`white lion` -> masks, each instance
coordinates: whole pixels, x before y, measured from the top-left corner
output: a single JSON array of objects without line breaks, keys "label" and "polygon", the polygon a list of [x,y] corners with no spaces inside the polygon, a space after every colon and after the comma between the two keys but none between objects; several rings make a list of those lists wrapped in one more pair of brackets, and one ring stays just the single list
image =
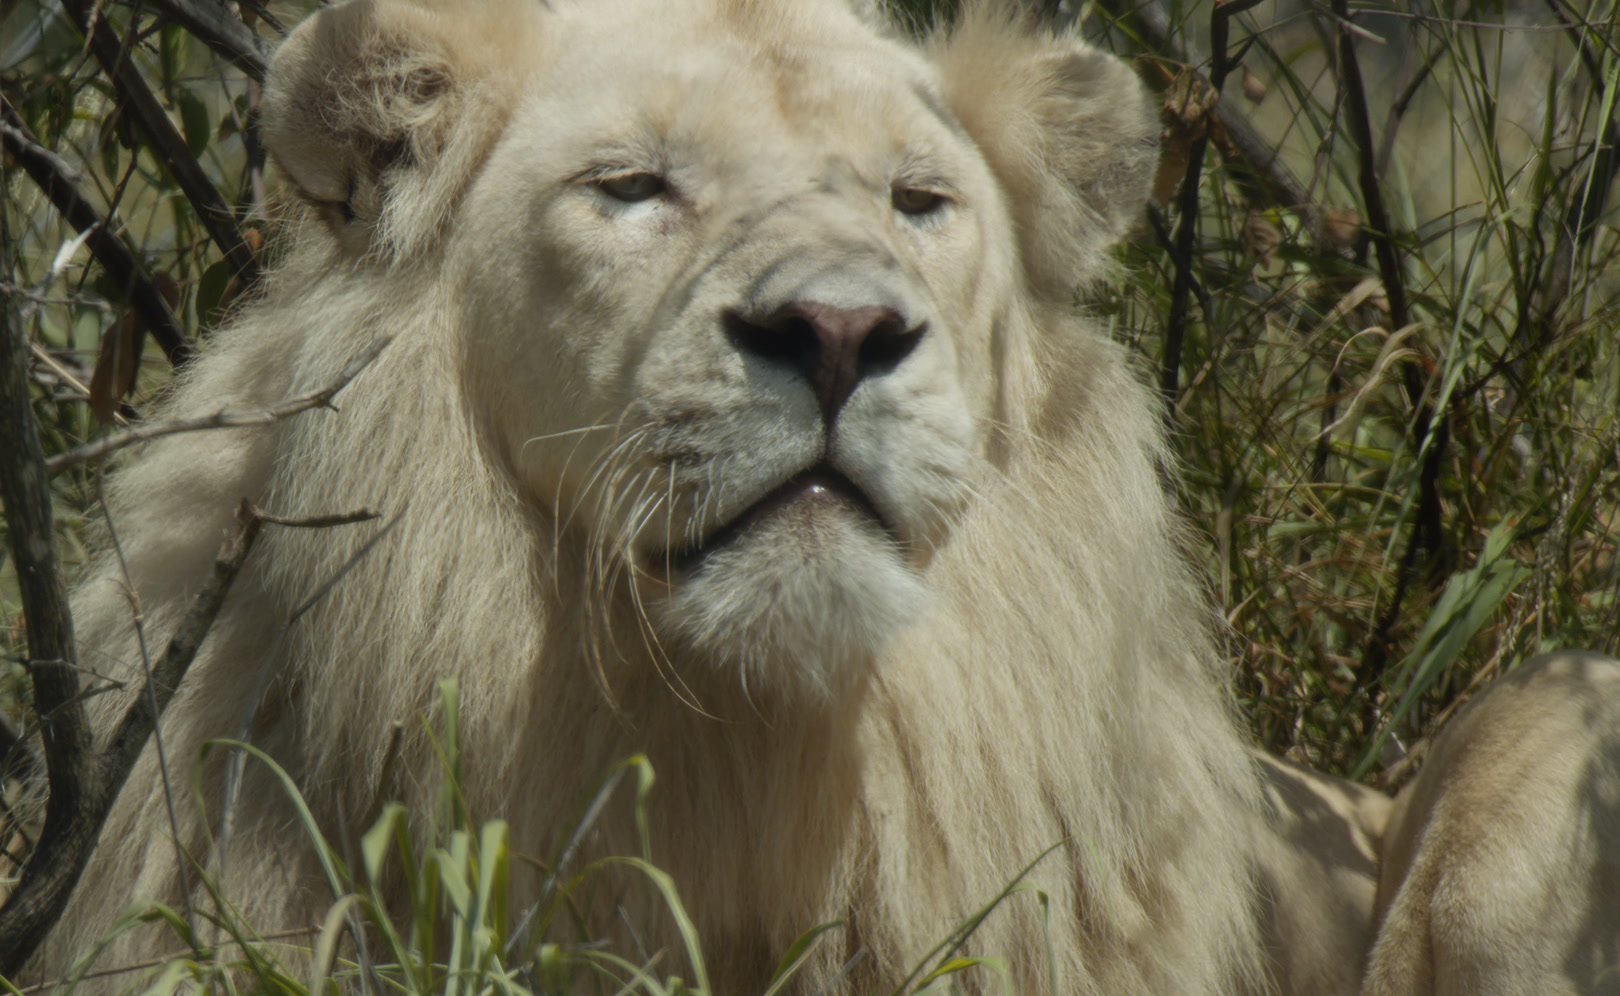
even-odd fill
[{"label": "white lion", "polygon": [[[330,413],[152,443],[119,474],[108,501],[152,642],[172,628],[242,497],[287,517],[375,508],[398,521],[326,598],[284,634],[282,620],[382,527],[266,531],[162,725],[169,758],[182,760],[251,717],[253,740],[292,772],[324,830],[340,841],[381,798],[399,798],[427,826],[442,775],[430,741],[439,678],[458,679],[468,806],[510,820],[518,853],[554,855],[600,773],[634,751],[653,759],[652,859],[674,877],[704,941],[716,993],[755,993],[795,937],[834,920],[794,983],[803,992],[880,993],[1047,850],[1028,876],[1048,897],[1012,896],[964,948],[1006,958],[1012,993],[1197,993],[1355,988],[1368,945],[1387,799],[1271,762],[1257,767],[1233,721],[1208,612],[1178,553],[1157,404],[1119,348],[1071,307],[1147,198],[1158,131],[1133,74],[1109,56],[975,7],[923,45],[836,0],[771,4],[741,0],[352,0],[324,10],[286,40],[267,85],[266,144],[310,211],[270,285],[182,376],[166,415],[253,408],[322,384],[379,336],[394,340]],[[252,766],[225,857],[210,851],[221,778],[204,768],[205,812],[180,805],[179,838],[262,933],[317,923],[332,898],[282,795]],[[156,758],[150,749],[127,785],[42,967],[54,973],[103,934],[123,901],[181,895]],[[106,557],[74,603],[87,664],[127,676],[140,666],[120,569]],[[618,902],[648,949],[681,947],[655,891],[627,881]],[[628,808],[600,818],[585,856],[638,850]],[[164,948],[154,929],[124,934],[98,964],[131,963]],[[614,909],[588,910],[599,936],[619,936]],[[104,723],[122,703],[106,694],[93,701]]]}]

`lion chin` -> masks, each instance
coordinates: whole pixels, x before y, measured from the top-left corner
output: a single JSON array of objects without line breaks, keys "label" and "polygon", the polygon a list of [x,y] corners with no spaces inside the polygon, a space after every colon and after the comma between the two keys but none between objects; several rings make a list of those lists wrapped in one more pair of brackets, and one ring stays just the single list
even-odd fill
[{"label": "lion chin", "polygon": [[846,696],[889,637],[918,615],[927,593],[919,573],[904,562],[899,543],[885,527],[870,500],[845,478],[828,468],[815,468],[793,477],[701,543],[664,556],[671,592],[655,605],[656,623],[677,634],[695,657],[741,672],[744,688],[798,689],[823,706]]},{"label": "lion chin", "polygon": [[[1489,954],[1535,903],[1475,898],[1516,870],[1516,896],[1593,879],[1613,841],[1559,849],[1561,816],[1524,835],[1552,865],[1511,868],[1470,859],[1475,802],[1518,827],[1511,768],[1480,762],[1500,714],[1527,700],[1559,730],[1598,717],[1536,782],[1569,788],[1537,811],[1579,813],[1579,762],[1617,749],[1615,706],[1613,661],[1551,671],[1482,713],[1481,752],[1461,743],[1462,795],[1434,775],[1398,811],[1403,832],[1379,881],[1390,799],[1252,755],[1231,709],[1225,663],[1162,479],[1168,458],[1159,397],[1136,377],[1130,352],[1075,308],[1076,290],[1108,276],[1108,253],[1145,210],[1160,130],[1136,75],[1114,58],[990,3],[971,3],[925,38],[886,22],[873,4],[822,0],[351,0],[322,8],[283,42],[264,86],[264,142],[298,201],[264,292],[212,336],[158,407],[160,417],[259,410],[324,384],[383,336],[391,342],[328,410],[242,429],[155,438],[115,474],[105,499],[123,550],[98,553],[72,604],[82,663],[121,683],[88,696],[93,721],[108,731],[141,688],[143,645],[163,646],[210,575],[218,540],[244,496],[285,519],[379,509],[382,521],[327,530],[267,525],[161,723],[171,773],[149,747],[120,793],[78,889],[34,966],[41,978],[148,963],[178,946],[163,922],[114,923],[123,903],[154,900],[231,920],[294,945],[345,910],[280,781],[254,761],[233,793],[216,739],[249,739],[288,774],[333,853],[360,853],[367,815],[396,800],[416,834],[442,824],[444,679],[459,688],[457,798],[476,819],[505,819],[512,839],[511,921],[550,892],[537,867],[572,860],[563,877],[647,852],[679,890],[687,921],[645,877],[611,874],[522,949],[554,941],[565,960],[583,935],[579,984],[616,958],[692,979],[687,943],[695,930],[716,996],[765,992],[784,956],[799,955],[787,993],[853,996],[906,989],[942,950],[1004,968],[950,979],[972,994],[1352,994],[1375,941],[1374,894],[1399,930],[1376,938],[1379,993],[1419,993],[1438,949]],[[642,821],[630,792],[613,795],[581,835],[575,814],[608,770],[639,754],[658,769]],[[1518,966],[1562,963],[1583,919],[1565,917],[1550,941],[1514,942]],[[384,877],[382,899],[404,919],[403,876]],[[124,990],[127,975],[89,976],[79,992]],[[1512,974],[1518,992],[1560,991]]]}]

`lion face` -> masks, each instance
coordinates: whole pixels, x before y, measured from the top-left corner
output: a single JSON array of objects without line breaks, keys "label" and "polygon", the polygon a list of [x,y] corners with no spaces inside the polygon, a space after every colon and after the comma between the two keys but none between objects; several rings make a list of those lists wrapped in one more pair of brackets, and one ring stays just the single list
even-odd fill
[{"label": "lion face", "polygon": [[470,397],[495,400],[488,416],[520,481],[564,533],[576,531],[605,552],[605,578],[629,585],[660,636],[745,672],[751,687],[792,683],[822,694],[836,688],[924,599],[926,565],[968,497],[984,448],[991,393],[991,319],[1011,248],[993,234],[1011,228],[983,159],[944,106],[932,66],[884,41],[844,11],[814,34],[835,44],[765,50],[724,24],[692,26],[648,16],[633,42],[619,41],[618,9],[562,13],[545,56],[469,198],[467,217],[476,237],[509,247],[496,264],[470,267],[459,278],[470,312]]},{"label": "lion face", "polygon": [[456,328],[465,399],[491,453],[535,511],[554,553],[584,574],[555,580],[632,609],[659,653],[715,664],[732,684],[824,698],[852,685],[881,646],[928,601],[928,567],[992,468],[990,440],[1017,431],[1001,393],[1008,332],[1035,290],[1069,304],[1083,255],[1112,240],[1141,200],[1154,139],[1140,103],[1113,96],[1139,91],[1119,64],[1064,38],[920,48],[887,35],[842,2],[769,5],[737,2],[552,4],[481,0],[453,21],[413,3],[355,0],[290,40],[279,55],[266,128],[280,162],[362,265],[436,265]]}]

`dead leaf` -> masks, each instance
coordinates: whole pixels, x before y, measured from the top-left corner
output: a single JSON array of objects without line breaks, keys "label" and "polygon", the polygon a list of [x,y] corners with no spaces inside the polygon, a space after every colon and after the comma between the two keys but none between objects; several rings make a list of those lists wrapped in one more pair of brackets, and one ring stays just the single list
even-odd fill
[{"label": "dead leaf", "polygon": [[[226,312],[231,304],[244,288],[244,284],[238,274],[233,274],[227,282],[220,296],[216,309],[217,313],[222,314]],[[264,234],[257,228],[245,228],[242,232],[242,239],[252,256],[257,258],[264,243]]]},{"label": "dead leaf", "polygon": [[[98,357],[88,387],[89,400],[92,411],[100,423],[112,422],[121,401],[129,396],[135,388],[147,331],[132,308],[118,318],[104,333]],[[179,287],[166,272],[159,271],[153,275],[153,284],[172,309],[178,307]]]},{"label": "dead leaf", "polygon": [[1361,216],[1353,210],[1345,209],[1340,210],[1331,209],[1323,211],[1320,217],[1318,244],[1321,250],[1348,256],[1352,254],[1361,236],[1362,222]]},{"label": "dead leaf", "polygon": [[1266,97],[1269,91],[1268,85],[1256,74],[1246,66],[1241,70],[1241,86],[1246,99],[1253,103],[1258,103]]},{"label": "dead leaf", "polygon": [[1241,230],[1243,244],[1246,251],[1259,258],[1262,265],[1268,266],[1272,263],[1273,255],[1282,242],[1282,234],[1275,224],[1263,213],[1252,212],[1245,219]]},{"label": "dead leaf", "polygon": [[1154,183],[1154,197],[1161,202],[1168,202],[1187,173],[1191,162],[1192,145],[1201,138],[1212,137],[1219,142],[1223,137],[1218,114],[1219,95],[1202,75],[1188,67],[1180,70],[1164,93],[1161,109],[1162,133],[1160,166]]}]

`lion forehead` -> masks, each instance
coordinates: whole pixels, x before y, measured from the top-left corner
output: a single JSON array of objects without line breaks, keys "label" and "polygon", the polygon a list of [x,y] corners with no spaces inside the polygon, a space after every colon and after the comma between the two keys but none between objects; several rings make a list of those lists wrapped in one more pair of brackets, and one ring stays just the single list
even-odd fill
[{"label": "lion forehead", "polygon": [[972,155],[972,147],[940,93],[937,68],[913,47],[879,35],[841,3],[792,4],[790,11],[762,11],[745,4],[676,3],[639,17],[615,4],[588,5],[561,11],[545,29],[544,51],[524,85],[528,115],[515,124],[558,153],[581,155],[644,151],[637,147],[663,143],[674,147],[645,150],[655,155],[701,154],[764,171],[810,152],[869,161],[902,153],[918,143],[939,154]]}]

